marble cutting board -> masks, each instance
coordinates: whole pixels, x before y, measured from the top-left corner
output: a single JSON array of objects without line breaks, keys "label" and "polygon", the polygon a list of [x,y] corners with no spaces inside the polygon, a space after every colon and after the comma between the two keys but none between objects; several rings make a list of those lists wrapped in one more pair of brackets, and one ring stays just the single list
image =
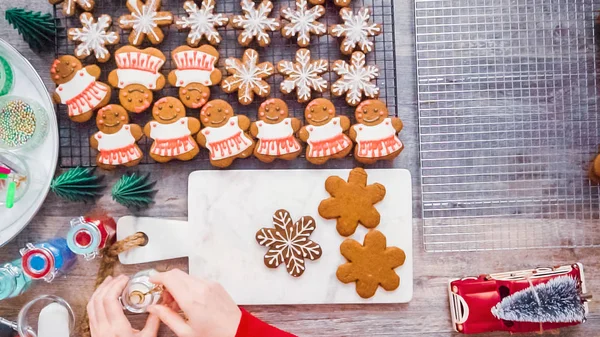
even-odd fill
[{"label": "marble cutting board", "polygon": [[[381,214],[381,222],[377,229],[387,236],[388,246],[397,246],[404,250],[407,256],[405,264],[395,270],[401,278],[401,285],[396,291],[388,292],[380,288],[371,299],[363,299],[356,294],[354,283],[344,284],[338,281],[335,274],[338,266],[347,261],[339,252],[339,247],[344,238],[337,233],[334,220],[327,220],[320,217],[317,210],[320,201],[330,196],[323,187],[328,176],[337,175],[346,180],[350,170],[267,170],[245,171],[194,171],[189,178],[189,225],[191,250],[189,260],[190,274],[215,280],[222,284],[239,305],[355,303],[404,303],[411,300],[413,292],[412,209],[411,177],[407,170],[395,169],[368,169],[369,183],[378,182],[384,185],[387,191],[385,199],[376,205]],[[258,245],[254,235],[261,227],[271,227],[273,213],[280,208],[289,210],[294,221],[307,214],[316,220],[318,226],[310,238],[321,245],[323,253],[319,260],[306,262],[306,271],[301,277],[295,278],[289,275],[283,265],[276,269],[267,268],[262,261],[267,248]],[[360,225],[352,238],[362,243],[367,230]]]}]

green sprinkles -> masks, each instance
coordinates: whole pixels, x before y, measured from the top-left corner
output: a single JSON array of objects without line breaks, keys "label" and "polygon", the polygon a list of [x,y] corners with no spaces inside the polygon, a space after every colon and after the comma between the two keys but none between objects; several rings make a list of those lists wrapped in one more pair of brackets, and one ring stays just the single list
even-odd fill
[{"label": "green sprinkles", "polygon": [[9,147],[18,147],[24,145],[33,137],[36,127],[36,118],[34,110],[31,105],[19,99],[15,99],[10,101],[0,109],[0,141]]}]

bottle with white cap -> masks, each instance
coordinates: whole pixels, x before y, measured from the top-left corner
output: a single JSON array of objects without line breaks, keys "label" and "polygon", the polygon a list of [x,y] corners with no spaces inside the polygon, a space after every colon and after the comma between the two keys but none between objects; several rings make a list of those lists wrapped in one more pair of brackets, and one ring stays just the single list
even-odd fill
[{"label": "bottle with white cap", "polygon": [[154,304],[157,304],[161,298],[163,289],[163,287],[150,282],[150,277],[158,272],[153,269],[149,269],[137,273],[131,278],[123,292],[121,297],[121,301],[123,308],[132,313],[143,313],[147,311],[147,307]]}]

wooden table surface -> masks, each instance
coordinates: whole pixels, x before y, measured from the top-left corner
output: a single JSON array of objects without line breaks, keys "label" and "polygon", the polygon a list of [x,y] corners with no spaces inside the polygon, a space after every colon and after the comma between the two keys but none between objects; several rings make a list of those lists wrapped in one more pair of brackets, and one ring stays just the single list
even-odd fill
[{"label": "wooden table surface", "polygon": [[[446,286],[448,278],[522,269],[538,266],[548,266],[580,262],[584,264],[589,289],[592,293],[600,287],[600,249],[558,249],[439,253],[428,253],[423,250],[421,224],[419,219],[414,219],[414,298],[410,303],[397,305],[328,305],[306,306],[254,306],[247,309],[261,318],[281,328],[301,336],[459,336],[451,330]],[[399,114],[406,124],[401,136],[408,148],[393,165],[409,169],[414,177],[414,216],[420,215],[420,196],[418,163],[417,112],[415,82],[413,4],[411,0],[400,0],[396,2],[397,14],[398,92]],[[0,261],[9,261],[18,255],[18,249],[28,242],[35,242],[67,233],[69,219],[101,207],[116,217],[132,214],[130,210],[117,205],[106,194],[94,205],[66,203],[50,194],[39,213],[27,228],[10,243],[0,249]],[[87,300],[92,292],[98,261],[82,262],[66,277],[61,277],[50,284],[36,283],[34,287],[21,297],[0,302],[0,316],[15,320],[20,307],[35,296],[42,294],[53,294],[63,297],[72,304],[78,317],[82,317]],[[157,165],[140,166],[140,171],[149,172],[158,180],[156,202],[152,208],[133,214],[138,215],[187,219],[187,175],[198,168],[198,163],[172,163],[167,166]],[[0,19],[0,38],[7,40],[21,51],[31,62],[51,89],[47,71],[53,54],[34,54],[5,20]],[[579,326],[544,334],[563,336],[600,336],[600,306],[592,300],[587,322]],[[181,259],[154,264],[129,267],[118,266],[117,273],[129,274],[151,267],[162,269],[177,267],[186,270],[187,260]],[[47,12],[52,9],[45,0],[31,0],[19,5]],[[106,174],[106,185],[112,185],[123,171]],[[140,327],[146,318],[142,316],[130,316],[134,326]],[[11,3],[3,0],[0,4],[0,15]],[[174,336],[167,328],[163,327],[159,336]],[[503,336],[507,334],[498,333],[485,336]]]}]

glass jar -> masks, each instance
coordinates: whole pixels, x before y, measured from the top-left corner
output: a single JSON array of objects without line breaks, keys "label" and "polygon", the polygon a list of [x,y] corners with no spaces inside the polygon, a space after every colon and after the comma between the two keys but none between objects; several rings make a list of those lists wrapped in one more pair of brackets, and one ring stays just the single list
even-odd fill
[{"label": "glass jar", "polygon": [[149,269],[137,273],[131,278],[123,292],[121,297],[121,301],[123,308],[132,313],[146,313],[148,306],[153,305],[158,303],[162,296],[163,287],[150,282],[150,277],[158,272],[153,269]]},{"label": "glass jar", "polygon": [[74,312],[68,302],[59,297],[51,295],[42,295],[29,302],[20,310],[17,320],[17,331],[20,336],[55,337],[69,337],[74,330],[75,320]]}]

